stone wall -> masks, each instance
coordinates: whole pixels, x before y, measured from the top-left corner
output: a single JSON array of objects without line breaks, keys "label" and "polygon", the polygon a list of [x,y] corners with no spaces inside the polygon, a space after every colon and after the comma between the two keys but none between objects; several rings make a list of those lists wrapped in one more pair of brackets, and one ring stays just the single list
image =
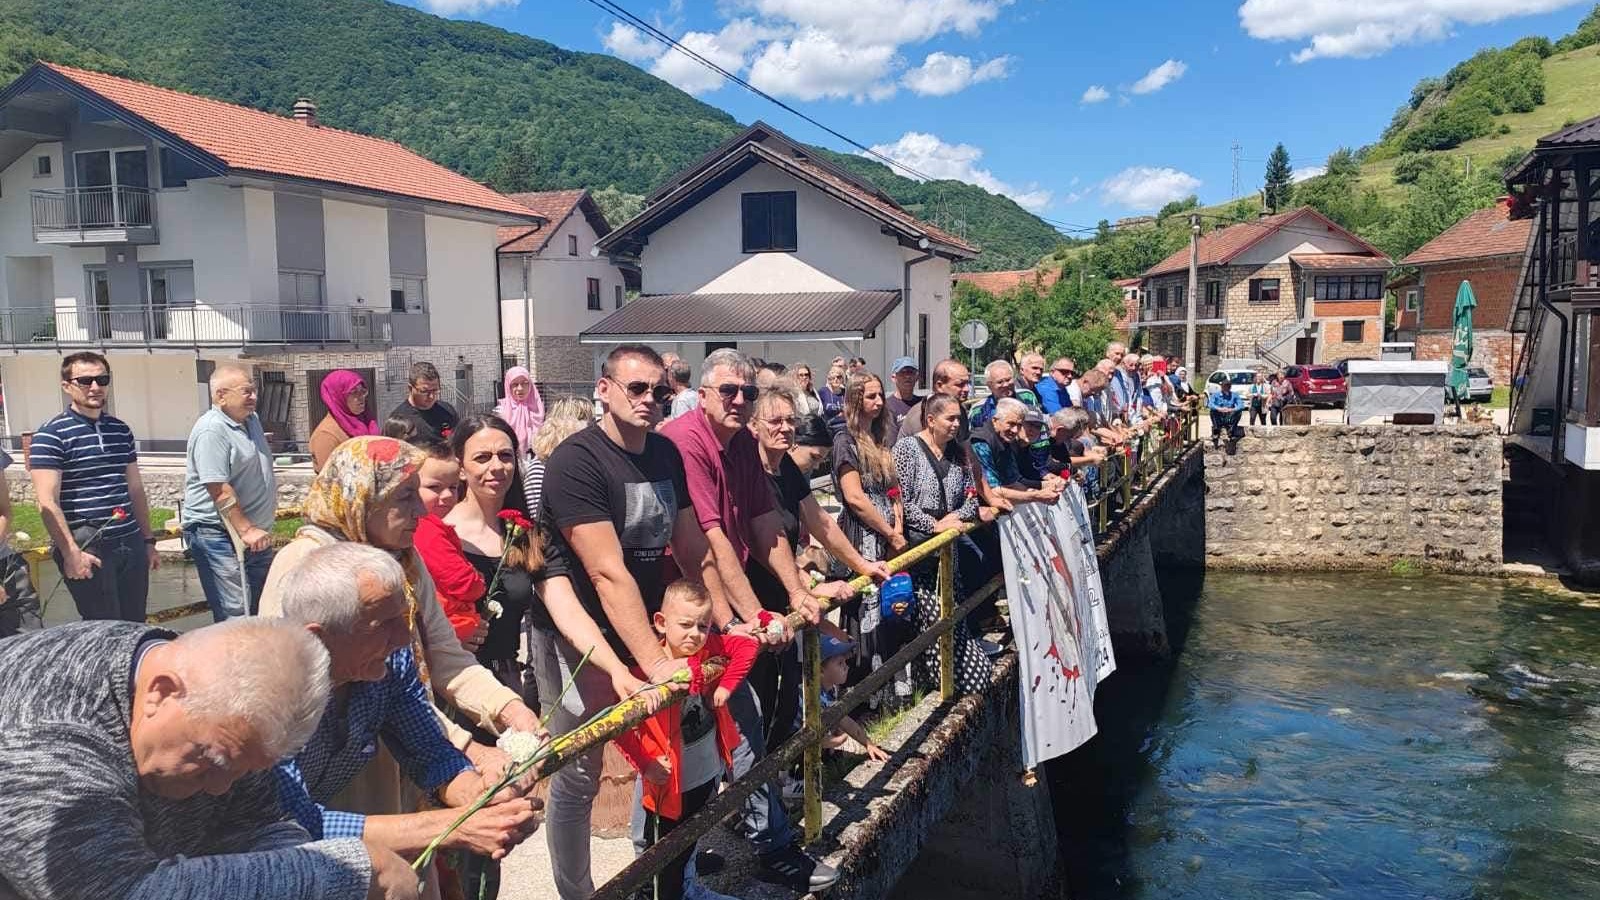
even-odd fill
[{"label": "stone wall", "polygon": [[[1516,356],[1522,346],[1524,335],[1501,330],[1475,331],[1472,363],[1484,367],[1490,374],[1496,387],[1509,386]],[[1422,360],[1451,361],[1454,347],[1454,332],[1448,331],[1424,331],[1415,336],[1415,359]]]},{"label": "stone wall", "polygon": [[528,367],[537,383],[592,383],[596,376],[594,360],[596,350],[606,348],[580,344],[576,335],[534,335],[532,342],[532,362],[525,358],[525,345],[520,336],[505,338],[504,353],[509,358],[515,358],[518,364]]},{"label": "stone wall", "polygon": [[[154,508],[177,509],[182,500],[184,474],[182,470],[166,467],[158,469],[145,466],[141,472],[149,504]],[[303,505],[308,485],[314,476],[309,467],[303,466],[287,470],[280,469],[276,473],[279,509]],[[34,491],[30,477],[14,475],[6,479],[11,501],[34,504]],[[33,535],[36,540],[45,540],[45,535]]]},{"label": "stone wall", "polygon": [[1385,567],[1402,560],[1454,571],[1476,572],[1497,571],[1502,560],[1502,438],[1488,425],[1442,426],[1328,426],[1249,428],[1236,447],[1205,450],[1207,565],[1221,567],[1319,569],[1350,567]]}]

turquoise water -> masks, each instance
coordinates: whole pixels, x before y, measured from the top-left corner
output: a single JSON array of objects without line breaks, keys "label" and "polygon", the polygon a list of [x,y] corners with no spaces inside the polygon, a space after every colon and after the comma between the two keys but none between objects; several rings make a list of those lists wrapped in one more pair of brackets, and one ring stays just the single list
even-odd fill
[{"label": "turquoise water", "polygon": [[1211,575],[1199,589],[1182,651],[1170,665],[1115,674],[1096,699],[1102,736],[1051,772],[1069,886],[1073,897],[1232,900],[1272,898],[1600,898],[1600,609],[1497,581],[1415,577]]}]

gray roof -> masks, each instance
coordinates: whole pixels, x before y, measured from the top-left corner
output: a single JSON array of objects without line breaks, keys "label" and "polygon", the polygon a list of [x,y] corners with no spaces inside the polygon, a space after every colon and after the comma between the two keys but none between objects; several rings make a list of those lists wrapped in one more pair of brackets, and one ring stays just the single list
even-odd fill
[{"label": "gray roof", "polygon": [[1549,146],[1554,147],[1600,143],[1600,117],[1595,117],[1566,127],[1560,130],[1537,139],[1536,146],[1541,147]]},{"label": "gray roof", "polygon": [[644,295],[579,334],[583,343],[612,343],[630,341],[708,341],[734,339],[805,340],[862,339],[875,329],[900,301],[900,290],[764,293],[725,293]]}]

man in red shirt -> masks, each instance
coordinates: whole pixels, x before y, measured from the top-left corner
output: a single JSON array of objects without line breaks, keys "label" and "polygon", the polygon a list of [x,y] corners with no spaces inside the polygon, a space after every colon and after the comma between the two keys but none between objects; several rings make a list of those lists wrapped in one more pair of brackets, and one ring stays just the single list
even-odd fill
[{"label": "man in red shirt", "polygon": [[[767,616],[745,573],[745,565],[752,554],[775,574],[789,595],[791,608],[814,624],[820,619],[820,607],[800,575],[760,459],[759,446],[747,426],[758,392],[753,364],[736,350],[724,349],[711,353],[702,364],[698,408],[665,424],[659,432],[674,443],[682,457],[689,497],[715,565],[703,569],[713,602],[713,619],[720,629],[749,630]],[[746,800],[742,824],[768,871],[800,891],[817,891],[832,884],[838,873],[792,846],[793,836],[775,783],[767,783]],[[765,752],[763,714],[747,681],[727,703],[743,738],[733,752],[733,774],[740,778]],[[784,646],[794,637],[785,626],[779,636],[756,627],[754,635],[771,645]]]}]

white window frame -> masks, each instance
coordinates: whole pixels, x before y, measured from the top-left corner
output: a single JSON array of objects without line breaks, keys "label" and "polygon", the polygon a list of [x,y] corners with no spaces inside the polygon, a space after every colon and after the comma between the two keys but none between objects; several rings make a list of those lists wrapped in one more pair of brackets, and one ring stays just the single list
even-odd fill
[{"label": "white window frame", "polygon": [[1413,288],[1405,291],[1404,309],[1408,312],[1414,312],[1418,310],[1420,290]]},{"label": "white window frame", "polygon": [[33,175],[34,178],[48,178],[53,176],[53,157],[48,154],[38,154],[34,156]]},{"label": "white window frame", "polygon": [[[279,306],[284,309],[305,311],[312,310],[322,310],[327,308],[326,275],[324,271],[286,268],[278,268],[280,295],[283,276],[288,275],[295,277],[296,290],[293,298],[279,297]],[[305,305],[299,297],[300,278],[315,277],[318,295],[315,305]]]},{"label": "white window frame", "polygon": [[[414,314],[424,314],[428,313],[427,294],[427,277],[395,273],[391,275],[391,284],[390,311]],[[404,309],[396,310],[393,306],[393,293],[396,289],[402,291]],[[415,288],[414,299],[411,287]]]}]

